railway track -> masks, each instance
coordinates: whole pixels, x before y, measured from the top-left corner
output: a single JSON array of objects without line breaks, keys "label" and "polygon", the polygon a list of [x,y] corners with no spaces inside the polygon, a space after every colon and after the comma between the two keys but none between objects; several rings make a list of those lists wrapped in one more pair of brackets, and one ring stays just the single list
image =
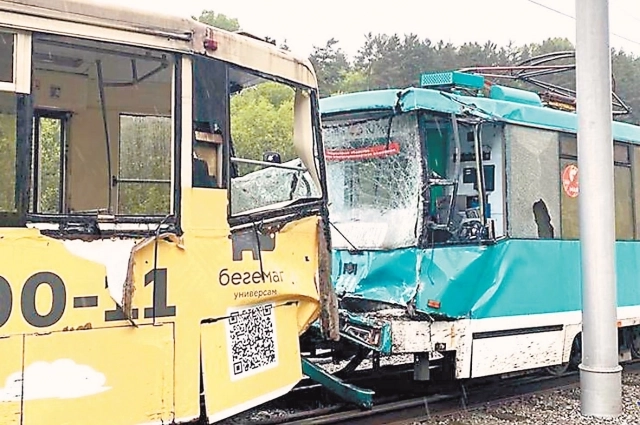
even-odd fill
[{"label": "railway track", "polygon": [[[378,400],[377,404],[370,410],[353,409],[343,405],[335,405],[289,415],[270,421],[261,422],[262,425],[341,425],[345,424],[356,425],[407,425],[437,417],[444,417],[459,413],[482,409],[521,399],[526,396],[539,395],[556,391],[574,388],[579,385],[579,372],[571,372],[558,377],[533,375],[483,381],[457,385],[457,388],[435,394],[397,399]],[[624,373],[640,374],[640,361],[635,361],[624,365]]]}]

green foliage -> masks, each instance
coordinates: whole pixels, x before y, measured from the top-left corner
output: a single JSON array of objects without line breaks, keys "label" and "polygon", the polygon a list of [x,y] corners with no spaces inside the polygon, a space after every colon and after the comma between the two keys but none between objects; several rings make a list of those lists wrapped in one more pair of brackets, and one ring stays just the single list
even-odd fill
[{"label": "green foliage", "polygon": [[[231,132],[236,156],[244,159],[261,160],[264,152],[273,151],[280,153],[283,161],[291,160],[296,157],[293,147],[292,139],[293,135],[293,115],[294,93],[293,89],[282,84],[271,82],[267,82],[254,87],[247,88],[231,99]],[[251,165],[243,165],[238,168],[241,175],[261,168]]]},{"label": "green foliage", "polygon": [[366,75],[361,71],[355,70],[351,70],[346,73],[336,92],[332,94],[351,93],[359,91],[363,91],[368,89],[368,83]]},{"label": "green foliage", "polygon": [[314,51],[309,58],[316,71],[318,79],[320,96],[325,96],[340,90],[340,84],[349,70],[350,65],[345,54],[340,48],[336,48],[337,40],[331,37],[324,47],[320,47],[314,46]]},{"label": "green foliage", "polygon": [[238,20],[235,18],[230,18],[225,15],[220,13],[216,14],[213,10],[204,10],[199,17],[194,17],[192,18],[204,23],[210,25],[214,27],[233,32],[240,30],[240,26]]}]

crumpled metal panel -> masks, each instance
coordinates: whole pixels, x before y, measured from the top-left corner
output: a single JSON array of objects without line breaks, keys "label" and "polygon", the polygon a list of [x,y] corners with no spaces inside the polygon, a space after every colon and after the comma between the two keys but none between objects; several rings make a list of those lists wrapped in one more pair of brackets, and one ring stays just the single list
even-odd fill
[{"label": "crumpled metal panel", "polygon": [[[334,251],[333,279],[339,296],[405,306],[413,300],[415,311],[455,318],[484,318],[572,311],[579,311],[581,307],[580,241],[540,240],[503,240],[493,245],[445,247],[425,250],[414,248],[390,251],[370,251],[359,255],[341,251]],[[640,285],[637,280],[640,270],[637,260],[640,256],[640,244],[632,242],[616,242],[618,306],[640,305]],[[429,307],[429,300],[440,302],[440,308]]]},{"label": "crumpled metal panel", "polygon": [[411,248],[386,251],[364,251],[360,254],[354,255],[342,250],[334,250],[333,257],[332,279],[336,286],[336,293],[340,296],[346,295],[360,297],[371,300],[396,304],[406,305],[415,294],[418,282],[416,271],[416,248]]}]

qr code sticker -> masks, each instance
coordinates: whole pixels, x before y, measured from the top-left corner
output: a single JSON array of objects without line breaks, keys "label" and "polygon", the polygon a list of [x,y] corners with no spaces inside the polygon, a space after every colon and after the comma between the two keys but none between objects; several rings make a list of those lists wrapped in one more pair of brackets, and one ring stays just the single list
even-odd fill
[{"label": "qr code sticker", "polygon": [[275,322],[275,309],[273,304],[263,304],[237,309],[230,309],[227,322],[227,342],[229,357],[230,376],[233,381],[276,367],[278,363],[278,355]]}]

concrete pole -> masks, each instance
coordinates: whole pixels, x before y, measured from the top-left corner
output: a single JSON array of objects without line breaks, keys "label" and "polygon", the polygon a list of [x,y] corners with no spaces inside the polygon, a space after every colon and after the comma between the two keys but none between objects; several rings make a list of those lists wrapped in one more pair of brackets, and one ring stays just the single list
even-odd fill
[{"label": "concrete pole", "polygon": [[578,132],[579,208],[582,267],[582,362],[580,366],[581,396],[581,412],[583,416],[614,417],[621,414],[621,369],[618,359],[616,275],[615,270],[615,218],[612,129],[611,72],[611,57],[609,41],[609,0],[576,0],[576,61]]}]

